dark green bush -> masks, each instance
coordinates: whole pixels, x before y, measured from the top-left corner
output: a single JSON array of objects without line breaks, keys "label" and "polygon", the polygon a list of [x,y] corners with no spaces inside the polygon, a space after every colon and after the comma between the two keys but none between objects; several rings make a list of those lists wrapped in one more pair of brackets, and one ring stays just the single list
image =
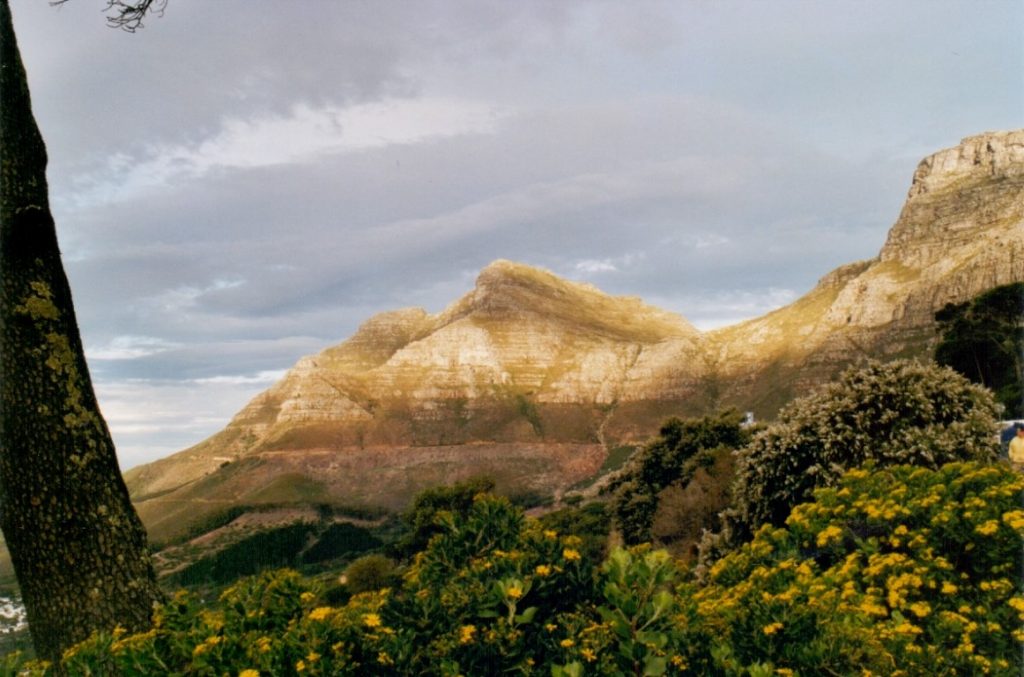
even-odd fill
[{"label": "dark green bush", "polygon": [[608,486],[612,493],[611,510],[627,544],[636,544],[651,541],[651,528],[657,511],[659,492],[671,485],[684,486],[690,482],[697,470],[714,464],[714,450],[741,448],[749,439],[749,431],[742,426],[743,415],[735,410],[727,410],[716,415],[684,420],[673,417],[663,425],[657,437],[634,454]]},{"label": "dark green bush", "polygon": [[407,532],[405,536],[401,537],[394,547],[395,552],[402,557],[408,557],[425,548],[431,537],[442,530],[437,521],[440,514],[446,513],[461,515],[467,514],[476,496],[493,491],[495,484],[494,480],[488,477],[480,477],[446,486],[436,487],[421,492],[414,498],[411,506],[402,516],[402,521],[406,524]]},{"label": "dark green bush", "polygon": [[366,529],[346,522],[337,522],[329,525],[318,537],[315,543],[303,552],[298,561],[305,564],[316,563],[367,551],[381,546],[382,542]]},{"label": "dark green bush", "polygon": [[968,460],[994,461],[999,449],[995,434],[997,409],[991,393],[948,368],[908,361],[896,361],[888,363],[875,362],[845,371],[838,380],[810,396],[793,401],[781,411],[777,422],[758,434],[740,454],[736,485],[733,490],[734,508],[728,518],[726,541],[733,546],[744,541],[762,524],[782,525],[794,505],[810,500],[815,488],[833,485],[844,472],[870,461],[879,466],[909,464],[935,469],[948,462]]},{"label": "dark green bush", "polygon": [[394,560],[380,554],[369,554],[354,560],[346,569],[344,575],[345,585],[352,594],[375,591],[398,586],[401,581],[398,568]]}]

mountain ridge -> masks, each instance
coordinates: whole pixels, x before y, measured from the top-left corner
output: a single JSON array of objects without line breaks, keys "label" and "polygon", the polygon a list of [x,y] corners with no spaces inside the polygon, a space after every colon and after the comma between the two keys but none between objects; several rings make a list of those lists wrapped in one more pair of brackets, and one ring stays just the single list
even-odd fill
[{"label": "mountain ridge", "polygon": [[[1024,130],[978,134],[922,160],[914,173],[907,200],[877,257],[841,266],[823,276],[812,290],[787,306],[730,327],[702,333],[681,316],[647,305],[640,298],[609,296],[589,284],[567,281],[547,271],[500,259],[482,269],[472,290],[435,315],[417,307],[385,312],[368,319],[347,341],[300,360],[279,382],[252,400],[221,432],[188,450],[126,472],[127,483],[147,525],[165,534],[212,494],[225,504],[269,501],[260,491],[277,482],[274,473],[292,474],[317,497],[295,491],[274,496],[283,500],[321,500],[393,507],[428,480],[462,479],[474,468],[496,470],[504,489],[556,494],[596,472],[611,448],[643,440],[669,415],[696,415],[727,403],[768,416],[794,395],[829,379],[845,365],[864,359],[927,355],[935,338],[933,313],[947,303],[963,301],[999,284],[1024,280]],[[387,498],[379,486],[385,476],[396,490]]]}]

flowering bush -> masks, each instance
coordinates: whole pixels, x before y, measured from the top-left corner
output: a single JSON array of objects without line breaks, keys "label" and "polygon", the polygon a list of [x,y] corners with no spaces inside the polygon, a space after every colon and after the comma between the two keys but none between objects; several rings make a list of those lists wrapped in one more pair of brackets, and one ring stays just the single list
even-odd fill
[{"label": "flowering bush", "polygon": [[690,664],[711,664],[726,670],[760,662],[806,674],[848,674],[865,670],[884,675],[1019,674],[1024,603],[1019,572],[1024,519],[1021,503],[1024,479],[1005,466],[956,463],[935,471],[907,466],[847,472],[837,488],[818,490],[815,502],[796,507],[782,529],[764,525],[751,543],[718,561],[711,570],[709,584],[695,593],[696,611],[689,621],[702,640],[691,644]]},{"label": "flowering bush", "polygon": [[[401,587],[357,594],[341,607],[328,604],[319,585],[287,570],[238,581],[212,605],[180,592],[158,610],[150,632],[98,634],[67,652],[63,666],[70,675],[182,674],[251,677],[285,675],[521,674],[578,677],[585,674],[804,675],[826,674],[901,675],[1020,674],[1024,591],[1017,575],[1024,528],[1024,478],[1005,466],[958,462],[935,470],[905,466],[848,471],[836,487],[817,490],[814,501],[795,508],[782,527],[763,526],[749,543],[716,562],[703,585],[688,579],[667,553],[644,546],[614,550],[599,568],[584,555],[578,538],[546,529],[503,499],[479,495],[464,515],[440,514],[438,531],[409,567]],[[0,666],[8,674],[42,675],[46,667],[9,657]]]},{"label": "flowering bush", "polygon": [[732,546],[745,541],[763,523],[781,526],[795,505],[810,500],[814,489],[834,484],[845,471],[871,461],[879,465],[909,464],[932,468],[954,461],[995,460],[999,448],[995,436],[997,408],[990,392],[947,368],[907,361],[884,363],[873,362],[864,367],[850,369],[820,392],[792,402],[780,412],[778,422],[761,431],[740,455],[734,492],[736,510],[729,521],[735,533],[726,535]]}]

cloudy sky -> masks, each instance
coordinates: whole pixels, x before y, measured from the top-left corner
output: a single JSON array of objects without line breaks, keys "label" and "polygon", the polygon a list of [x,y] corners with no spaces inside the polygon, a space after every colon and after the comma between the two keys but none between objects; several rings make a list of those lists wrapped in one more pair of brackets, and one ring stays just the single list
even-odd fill
[{"label": "cloudy sky", "polygon": [[170,0],[165,14],[134,35],[105,27],[102,0],[73,0],[56,9],[43,0],[11,0],[38,120],[49,147],[51,199],[97,391],[126,467],[185,448],[212,433],[300,357],[341,341],[374,312],[417,304],[435,312],[471,288],[477,271],[497,257],[522,261],[681,313],[702,329],[727,324],[790,302],[838,264],[875,256],[898,212],[918,160],[973,133],[1024,126],[1024,2],[758,1],[370,1]]}]

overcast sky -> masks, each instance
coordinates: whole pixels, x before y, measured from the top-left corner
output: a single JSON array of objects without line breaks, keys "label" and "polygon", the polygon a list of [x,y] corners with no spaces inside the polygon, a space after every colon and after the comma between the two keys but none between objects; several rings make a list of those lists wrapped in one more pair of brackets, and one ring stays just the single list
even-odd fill
[{"label": "overcast sky", "polygon": [[472,287],[477,271],[497,257],[525,262],[678,312],[703,329],[763,314],[796,298],[833,267],[877,254],[904,198],[919,159],[976,132],[1024,127],[1024,2],[758,1],[587,2],[170,0],[166,13],[133,36],[104,26],[104,0],[73,0],[56,9],[43,0],[10,0],[38,119],[49,148],[51,201],[97,391],[126,468],[182,449],[221,429],[235,412],[301,357],[342,341],[376,311],[416,305],[435,313]]}]

